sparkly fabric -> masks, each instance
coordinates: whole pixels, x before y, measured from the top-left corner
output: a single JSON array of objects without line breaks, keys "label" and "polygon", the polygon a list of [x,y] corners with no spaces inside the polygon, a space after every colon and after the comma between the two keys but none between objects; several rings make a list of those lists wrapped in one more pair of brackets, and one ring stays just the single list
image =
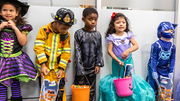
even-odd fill
[{"label": "sparkly fabric", "polygon": [[[112,74],[106,76],[101,79],[99,85],[99,101],[155,101],[155,98],[153,90],[149,84],[140,76],[134,73],[133,74],[132,78],[133,86],[133,94],[130,96],[125,97],[121,97],[117,96],[115,87],[114,82],[113,80],[118,78],[119,70],[119,64],[116,60],[112,59]],[[124,60],[118,57],[124,64],[126,67],[126,64],[133,64],[132,56],[131,55],[128,59]],[[121,68],[120,73],[120,74],[121,79],[124,75],[124,70],[125,69]]]}]

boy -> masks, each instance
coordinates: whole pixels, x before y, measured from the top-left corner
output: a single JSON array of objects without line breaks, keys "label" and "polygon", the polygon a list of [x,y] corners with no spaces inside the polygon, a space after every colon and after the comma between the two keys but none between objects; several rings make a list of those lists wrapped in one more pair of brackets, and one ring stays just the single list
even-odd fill
[{"label": "boy", "polygon": [[101,68],[104,64],[103,59],[101,39],[101,35],[98,31],[94,30],[95,27],[97,23],[98,17],[98,12],[93,8],[85,8],[83,11],[83,15],[82,19],[85,24],[84,27],[76,31],[74,36],[75,44],[75,64],[76,72],[74,84],[77,85],[89,85],[91,86],[90,95],[90,101],[95,101],[95,92],[96,78],[96,74],[98,74],[100,70],[100,66]]},{"label": "boy", "polygon": [[[50,99],[54,101],[62,101],[66,101],[65,91],[64,87],[65,83],[65,70],[68,62],[71,56],[70,36],[69,32],[68,31],[74,23],[74,13],[69,9],[63,8],[60,8],[56,13],[55,18],[53,18],[56,20],[40,28],[39,32],[35,41],[34,50],[37,56],[36,60],[36,64],[38,68],[40,71],[41,77],[43,81],[42,83],[40,95],[40,100],[45,101],[42,99]],[[57,91],[58,93],[58,97],[56,99]],[[59,88],[59,91],[59,92],[56,90]],[[59,83],[59,87],[58,86],[58,81]]]},{"label": "boy", "polygon": [[160,75],[167,78],[172,79],[173,77],[173,73],[175,62],[175,54],[176,48],[171,41],[172,38],[174,38],[175,29],[177,26],[177,24],[172,24],[169,22],[161,22],[158,28],[158,33],[157,33],[159,40],[152,44],[150,57],[148,65],[148,74],[149,82],[152,87],[153,88],[156,95],[157,95],[158,91],[158,88],[157,83],[159,83],[154,81],[156,80],[160,80]]}]

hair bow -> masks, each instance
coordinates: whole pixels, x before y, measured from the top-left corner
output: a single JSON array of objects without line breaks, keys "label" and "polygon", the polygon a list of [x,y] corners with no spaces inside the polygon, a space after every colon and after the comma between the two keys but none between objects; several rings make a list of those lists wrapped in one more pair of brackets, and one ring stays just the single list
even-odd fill
[{"label": "hair bow", "polygon": [[111,18],[112,20],[114,18],[117,13],[115,12],[113,12]]}]

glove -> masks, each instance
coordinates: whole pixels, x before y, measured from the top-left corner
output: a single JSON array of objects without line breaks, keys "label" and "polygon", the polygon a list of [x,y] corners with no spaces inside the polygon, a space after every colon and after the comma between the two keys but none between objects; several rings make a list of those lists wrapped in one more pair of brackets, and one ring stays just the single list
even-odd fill
[{"label": "glove", "polygon": [[157,79],[158,77],[158,76],[157,72],[153,72],[152,75],[153,79]]},{"label": "glove", "polygon": [[172,79],[173,77],[173,73],[169,73],[168,75],[169,79]]}]

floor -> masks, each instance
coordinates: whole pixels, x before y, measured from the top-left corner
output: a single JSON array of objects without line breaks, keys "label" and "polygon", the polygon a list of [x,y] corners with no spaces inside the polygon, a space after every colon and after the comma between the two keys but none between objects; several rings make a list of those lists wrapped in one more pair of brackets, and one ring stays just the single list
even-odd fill
[{"label": "floor", "polygon": [[[23,99],[23,101],[39,101],[39,99],[37,98],[29,99],[31,98],[25,98],[27,99]],[[72,101],[72,97],[71,96],[67,96],[67,101]],[[6,101],[11,101],[9,100],[8,100]]]}]

